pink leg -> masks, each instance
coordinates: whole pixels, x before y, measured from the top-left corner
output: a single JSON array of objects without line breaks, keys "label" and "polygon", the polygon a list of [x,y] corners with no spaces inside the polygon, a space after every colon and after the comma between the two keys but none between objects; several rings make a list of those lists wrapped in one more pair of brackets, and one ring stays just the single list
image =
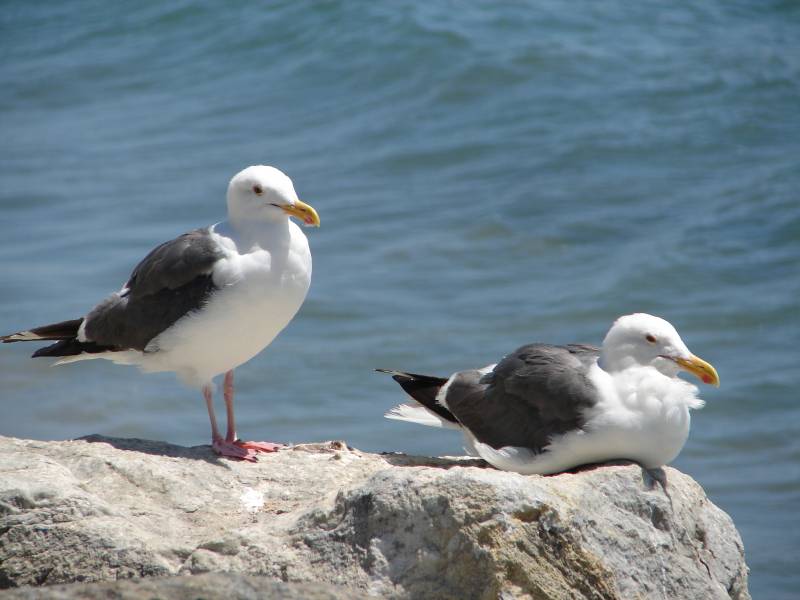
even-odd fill
[{"label": "pink leg", "polygon": [[233,369],[225,373],[223,389],[227,415],[227,432],[225,440],[228,443],[233,444],[240,448],[248,451],[253,455],[259,452],[275,452],[283,445],[269,442],[245,442],[237,438],[236,432],[233,403],[234,388],[233,373]]},{"label": "pink leg", "polygon": [[218,455],[246,460],[252,462],[256,462],[255,452],[241,447],[222,438],[218,428],[213,406],[213,386],[209,384],[202,389],[206,403],[212,430],[212,448]]},{"label": "pink leg", "polygon": [[225,373],[223,385],[223,392],[226,409],[227,423],[226,441],[231,443],[237,440],[233,404],[234,385],[233,378],[233,372],[232,370]]},{"label": "pink leg", "polygon": [[205,401],[206,401],[207,409],[211,425],[212,433],[212,441],[222,440],[219,432],[215,415],[213,404],[213,386],[209,384],[202,387],[202,390]]}]

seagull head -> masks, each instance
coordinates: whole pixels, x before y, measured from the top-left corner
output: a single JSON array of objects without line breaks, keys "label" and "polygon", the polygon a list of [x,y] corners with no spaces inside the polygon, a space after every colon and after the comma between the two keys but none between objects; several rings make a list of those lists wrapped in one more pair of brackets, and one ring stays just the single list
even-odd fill
[{"label": "seagull head", "polygon": [[681,369],[692,373],[705,383],[719,386],[719,376],[712,365],[691,353],[673,326],[666,320],[644,313],[637,313],[618,318],[605,337],[601,352],[601,363],[606,370],[616,371],[635,366],[652,366],[666,376],[675,377]]},{"label": "seagull head", "polygon": [[241,222],[256,221],[278,221],[292,216],[309,226],[319,226],[320,220],[314,208],[299,199],[290,178],[278,169],[270,166],[259,165],[248,167],[235,175],[229,183],[227,195],[229,218],[233,221]]}]

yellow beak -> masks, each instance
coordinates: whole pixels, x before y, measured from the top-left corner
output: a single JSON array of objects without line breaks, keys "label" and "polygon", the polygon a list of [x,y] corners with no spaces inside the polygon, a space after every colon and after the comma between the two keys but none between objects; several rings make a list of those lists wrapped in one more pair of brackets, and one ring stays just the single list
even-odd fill
[{"label": "yellow beak", "polygon": [[680,367],[696,376],[705,383],[714,385],[715,387],[719,387],[720,383],[719,377],[714,367],[709,363],[694,355],[690,355],[689,359],[678,358],[674,360]]},{"label": "yellow beak", "polygon": [[320,223],[319,217],[315,209],[309,205],[299,200],[297,200],[293,205],[280,207],[289,215],[300,219],[305,225],[319,227]]}]

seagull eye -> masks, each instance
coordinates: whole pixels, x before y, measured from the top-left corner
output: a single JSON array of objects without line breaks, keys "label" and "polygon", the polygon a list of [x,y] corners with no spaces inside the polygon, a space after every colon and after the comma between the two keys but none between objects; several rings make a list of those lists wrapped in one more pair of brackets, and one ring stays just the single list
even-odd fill
[{"label": "seagull eye", "polygon": [[255,194],[259,195],[263,194],[263,189],[260,185],[256,184],[254,184],[252,189]]},{"label": "seagull eye", "polygon": [[652,344],[656,343],[657,340],[656,337],[651,334],[647,334],[645,337],[645,338],[648,342]]}]

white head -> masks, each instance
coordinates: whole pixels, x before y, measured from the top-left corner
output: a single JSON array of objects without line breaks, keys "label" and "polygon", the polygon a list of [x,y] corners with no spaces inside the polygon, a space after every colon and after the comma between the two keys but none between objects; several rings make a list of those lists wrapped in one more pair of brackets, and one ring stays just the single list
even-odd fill
[{"label": "white head", "polygon": [[618,318],[605,337],[601,351],[601,364],[604,370],[612,372],[636,366],[652,366],[665,375],[674,378],[681,369],[689,371],[708,384],[719,385],[719,378],[713,366],[691,353],[673,326],[665,320],[645,313],[636,313]]},{"label": "white head", "polygon": [[227,198],[229,220],[235,225],[242,225],[250,222],[279,221],[287,221],[289,216],[295,216],[307,225],[319,226],[320,222],[316,211],[310,206],[299,200],[290,178],[279,170],[270,166],[259,165],[248,167],[235,175],[228,185]]}]

